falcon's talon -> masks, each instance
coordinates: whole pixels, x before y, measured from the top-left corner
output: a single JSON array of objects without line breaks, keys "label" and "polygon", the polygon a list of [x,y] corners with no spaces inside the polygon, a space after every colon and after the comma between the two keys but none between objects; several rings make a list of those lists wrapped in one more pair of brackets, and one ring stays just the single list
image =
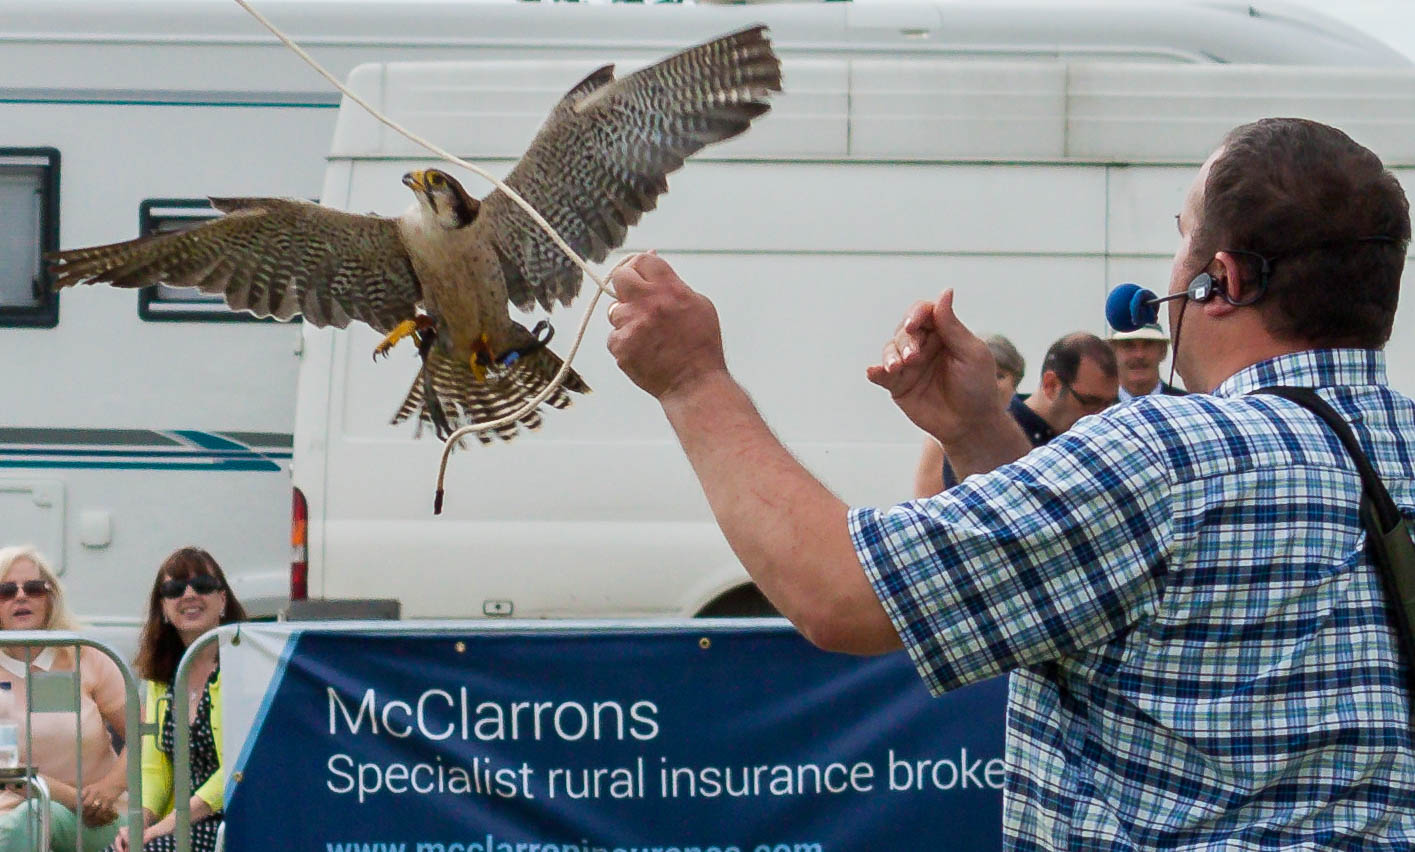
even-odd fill
[{"label": "falcon's talon", "polygon": [[474,377],[478,383],[486,383],[488,368],[499,363],[498,359],[493,355],[489,337],[484,331],[473,346],[473,354],[469,362],[469,366]]},{"label": "falcon's talon", "polygon": [[401,340],[411,335],[415,335],[419,332],[432,326],[432,321],[429,317],[419,316],[412,319],[404,320],[397,324],[375,347],[371,356],[376,362],[380,356],[387,356],[391,350]]},{"label": "falcon's talon", "polygon": [[468,363],[476,383],[482,384],[486,383],[487,369],[493,362],[487,335],[483,332],[473,347],[473,353]]}]

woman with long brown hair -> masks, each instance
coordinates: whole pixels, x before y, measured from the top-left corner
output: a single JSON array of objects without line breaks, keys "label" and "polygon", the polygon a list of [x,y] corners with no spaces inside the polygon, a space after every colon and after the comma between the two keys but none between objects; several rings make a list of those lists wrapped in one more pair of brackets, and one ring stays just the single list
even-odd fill
[{"label": "woman with long brown hair", "polygon": [[[188,690],[191,731],[190,756],[193,795],[190,801],[193,852],[212,852],[222,818],[224,779],[221,770],[221,713],[218,645],[210,644],[195,661],[184,684],[173,684],[177,666],[188,646],[207,631],[220,625],[246,620],[247,615],[227,583],[223,570],[209,553],[196,547],[183,547],[164,560],[154,580],[136,662],[137,672],[145,681],[144,721],[156,721],[160,734],[142,737],[143,852],[170,852],[174,849],[173,754],[174,730],[169,703],[161,700],[175,689]],[[112,848],[118,852],[128,852],[131,845],[126,826],[120,830]]]}]

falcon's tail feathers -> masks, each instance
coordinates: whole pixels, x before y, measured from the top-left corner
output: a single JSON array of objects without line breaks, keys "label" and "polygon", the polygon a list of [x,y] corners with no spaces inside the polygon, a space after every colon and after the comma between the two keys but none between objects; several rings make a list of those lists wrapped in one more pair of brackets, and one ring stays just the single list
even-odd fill
[{"label": "falcon's tail feathers", "polygon": [[[442,440],[460,426],[499,419],[514,412],[539,393],[551,382],[563,363],[562,359],[548,348],[536,349],[504,367],[488,369],[485,382],[478,382],[469,364],[434,347],[429,351],[423,367],[391,422],[397,424],[412,418],[433,428]],[[537,408],[515,422],[473,433],[482,444],[491,444],[496,437],[508,442],[517,435],[521,426],[533,430],[540,427],[542,419]],[[587,394],[590,389],[576,371],[570,370],[563,384],[544,401],[553,408],[566,408],[572,403],[568,391]],[[427,393],[434,393],[445,419],[439,424],[436,410],[428,405]]]}]

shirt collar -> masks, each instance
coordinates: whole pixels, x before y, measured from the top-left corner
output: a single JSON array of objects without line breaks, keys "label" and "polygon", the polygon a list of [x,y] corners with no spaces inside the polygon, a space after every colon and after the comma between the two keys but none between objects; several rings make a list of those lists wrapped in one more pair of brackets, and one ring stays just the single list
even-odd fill
[{"label": "shirt collar", "polygon": [[1282,385],[1296,387],[1316,388],[1334,386],[1387,385],[1384,351],[1361,349],[1316,349],[1287,354],[1253,364],[1235,373],[1219,385],[1213,392],[1214,396],[1230,397],[1242,395],[1258,388]]},{"label": "shirt collar", "polygon": [[[1126,390],[1122,384],[1118,389],[1118,398],[1120,402],[1126,402],[1139,397]],[[1164,386],[1162,379],[1150,390],[1144,396],[1161,394]]]},{"label": "shirt collar", "polygon": [[[0,652],[0,667],[17,677],[22,678],[26,677],[26,664],[24,660],[15,658],[4,652]],[[47,647],[33,658],[33,666],[43,671],[49,671],[53,664],[56,654],[54,647]]]},{"label": "shirt collar", "polygon": [[1015,394],[1009,404],[1009,411],[1023,429],[1033,446],[1040,446],[1051,441],[1058,435],[1047,421],[1029,407],[1025,402],[1026,398]]}]

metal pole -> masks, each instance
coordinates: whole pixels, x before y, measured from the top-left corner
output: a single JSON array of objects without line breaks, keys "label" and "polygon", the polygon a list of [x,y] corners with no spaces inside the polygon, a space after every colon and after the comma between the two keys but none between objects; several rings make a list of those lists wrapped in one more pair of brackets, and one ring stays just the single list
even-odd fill
[{"label": "metal pole", "polygon": [[[36,772],[30,779],[29,783],[38,791],[38,797],[41,803],[40,824],[40,835],[43,845],[40,849],[47,849],[52,840],[51,809],[50,811],[51,798],[47,782]],[[83,827],[81,816],[78,825]]]},{"label": "metal pole", "polygon": [[26,787],[26,804],[38,800],[38,807],[28,807],[25,819],[25,829],[33,842],[38,831],[39,843],[37,849],[48,850],[51,840],[49,817],[50,813],[50,796],[48,786],[33,766],[0,767],[0,783],[7,785],[23,783]]},{"label": "metal pole", "polygon": [[[34,710],[33,682],[33,653],[32,646],[24,646],[25,659],[26,723],[24,752],[29,763],[30,770],[37,777],[38,773],[33,770],[32,722]],[[41,797],[40,807],[44,809],[38,820],[30,819],[26,827],[32,838],[35,828],[41,828],[40,834],[45,845],[50,842],[50,835],[42,829],[49,810],[50,804],[46,797]],[[34,817],[34,810],[30,809],[30,816]],[[25,796],[29,797],[29,787]]]},{"label": "metal pole", "polygon": [[192,794],[190,759],[190,699],[186,684],[192,664],[201,650],[220,639],[220,626],[201,635],[187,647],[174,675],[170,711],[173,715],[174,731],[173,760],[174,771],[175,852],[191,852],[191,836],[190,801]]},{"label": "metal pole", "polygon": [[[73,685],[73,702],[75,710],[75,774],[76,796],[75,811],[76,821],[75,852],[83,852],[83,836],[86,825],[83,816],[83,789],[84,783],[83,768],[81,656],[81,646],[72,645],[74,670]],[[46,821],[51,816],[46,809]]]},{"label": "metal pole", "polygon": [[141,802],[141,722],[137,680],[126,662],[119,653],[106,643],[70,632],[41,630],[37,631],[0,631],[0,648],[31,645],[73,645],[76,649],[76,668],[77,664],[77,648],[81,646],[92,647],[105,654],[116,663],[124,679],[126,698],[125,715],[128,788],[129,801],[127,813],[130,838],[136,838],[139,849],[144,826]]}]

